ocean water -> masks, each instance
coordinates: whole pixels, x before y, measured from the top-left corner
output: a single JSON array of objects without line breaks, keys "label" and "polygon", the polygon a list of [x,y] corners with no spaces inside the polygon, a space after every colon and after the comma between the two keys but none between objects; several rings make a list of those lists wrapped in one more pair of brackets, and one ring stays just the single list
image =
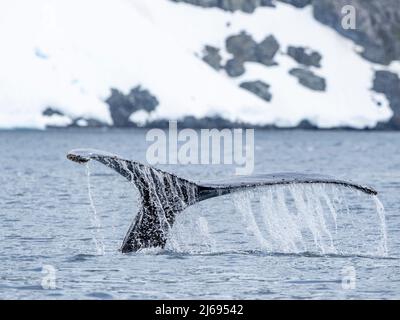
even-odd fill
[{"label": "ocean water", "polygon": [[[0,131],[0,238],[0,299],[230,299],[372,299],[400,299],[400,206],[398,190],[400,186],[400,133],[386,132],[322,131],[256,131],[255,148],[255,174],[289,171],[322,173],[367,184],[379,191],[379,199],[347,189],[321,185],[302,187],[285,187],[263,188],[208,200],[189,208],[178,216],[165,249],[123,254],[117,250],[137,210],[137,191],[129,182],[101,164],[79,165],[66,160],[66,153],[73,148],[96,148],[116,153],[143,162],[149,145],[145,138],[146,130],[77,130]],[[158,167],[192,180],[225,178],[234,174],[235,166],[164,165]]]}]

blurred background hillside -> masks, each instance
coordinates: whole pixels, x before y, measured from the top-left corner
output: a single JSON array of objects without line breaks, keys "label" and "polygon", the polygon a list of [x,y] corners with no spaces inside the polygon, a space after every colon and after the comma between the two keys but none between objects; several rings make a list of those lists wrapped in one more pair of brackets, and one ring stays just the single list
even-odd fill
[{"label": "blurred background hillside", "polygon": [[[271,128],[311,128],[400,129],[400,4],[398,0],[111,0],[36,0],[3,0],[0,4],[0,38],[2,45],[0,56],[0,128],[92,127],[111,126],[120,127],[165,126],[169,119],[180,119],[182,126],[201,127],[253,126]],[[344,7],[350,5],[355,11],[355,29],[344,29],[342,22],[348,15]]]}]

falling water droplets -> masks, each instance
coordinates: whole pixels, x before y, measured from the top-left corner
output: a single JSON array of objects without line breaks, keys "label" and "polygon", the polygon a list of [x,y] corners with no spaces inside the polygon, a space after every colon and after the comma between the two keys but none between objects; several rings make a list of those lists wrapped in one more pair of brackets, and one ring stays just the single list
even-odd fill
[{"label": "falling water droplets", "polygon": [[100,255],[104,255],[105,252],[104,237],[101,231],[102,227],[101,222],[98,216],[96,208],[94,202],[92,194],[91,181],[91,174],[90,170],[89,163],[86,163],[87,185],[89,199],[91,216],[91,220],[92,226],[94,230],[92,233],[93,239],[94,244],[95,242],[96,250],[96,254]]},{"label": "falling water droplets", "polygon": [[263,236],[255,219],[254,212],[253,214],[251,203],[251,195],[246,192],[241,193],[236,193],[234,196],[234,203],[237,209],[242,213],[244,221],[247,225],[247,230],[254,234],[260,245],[264,248],[269,249],[269,244]]},{"label": "falling water droplets", "polygon": [[388,256],[387,239],[386,222],[385,215],[385,211],[384,207],[382,203],[377,196],[373,196],[380,222],[381,233],[382,235],[381,241],[379,246],[377,254],[381,256]]},{"label": "falling water droplets", "polygon": [[[378,198],[345,187],[325,184],[298,184],[260,187],[236,192],[232,194],[208,200],[197,205],[189,206],[195,203],[196,186],[187,181],[178,179],[144,166],[135,166],[133,172],[125,161],[117,162],[131,177],[131,181],[135,180],[136,187],[146,189],[158,215],[161,231],[169,237],[165,249],[179,252],[200,253],[221,252],[235,250],[234,246],[244,246],[245,250],[252,249],[272,253],[313,253],[327,255],[354,255],[388,256],[387,239],[384,207]],[[88,188],[93,228],[93,239],[98,254],[104,254],[105,249],[101,223],[94,205],[91,191],[89,166],[87,165]],[[225,209],[232,203],[243,219],[241,223],[235,216],[234,211]],[[179,212],[174,225],[169,212]],[[219,242],[221,239],[230,242],[230,248]],[[222,208],[222,212],[216,212],[215,208]],[[229,201],[222,205],[223,201],[229,197]],[[210,201],[215,201],[215,206],[210,205]],[[167,196],[166,190],[171,191]]]},{"label": "falling water droplets", "polygon": [[[330,186],[322,184],[315,184],[311,185],[269,186],[247,191],[241,191],[233,194],[235,207],[241,214],[245,223],[246,229],[253,237],[260,248],[270,252],[293,253],[311,252],[321,254],[335,255],[340,254],[360,254],[386,256],[388,255],[384,207],[376,196],[371,197],[360,192],[355,192],[349,189],[341,190],[339,186]],[[362,212],[372,216],[368,218],[372,223],[366,227],[359,219]],[[370,202],[371,208],[367,209]],[[374,211],[378,214],[374,217]],[[362,206],[367,206],[366,210]]]}]

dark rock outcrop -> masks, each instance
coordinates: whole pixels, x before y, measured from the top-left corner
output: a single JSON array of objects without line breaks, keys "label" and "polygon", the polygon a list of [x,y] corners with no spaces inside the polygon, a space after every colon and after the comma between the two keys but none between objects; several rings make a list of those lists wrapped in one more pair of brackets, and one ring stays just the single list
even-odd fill
[{"label": "dark rock outcrop", "polygon": [[245,89],[253,93],[262,99],[269,102],[272,98],[272,94],[269,91],[270,87],[271,86],[259,80],[255,81],[244,82],[240,84],[240,87]]},{"label": "dark rock outcrop", "polygon": [[[64,116],[70,118],[71,122],[67,127],[82,127],[81,123],[83,122],[85,123],[84,127],[91,127],[89,128],[98,127],[105,127],[108,125],[107,124],[95,119],[82,117],[74,118],[67,116],[62,112],[52,107],[47,107],[41,114],[47,117],[60,116]],[[59,128],[59,126],[52,125],[48,125],[47,128]]]},{"label": "dark rock outcrop", "polygon": [[[217,115],[212,117],[207,117],[197,118],[193,116],[187,116],[183,118],[178,120],[178,127],[183,128],[208,129],[221,128],[254,128],[254,125],[244,123],[235,121],[235,122],[225,119]],[[169,128],[169,120],[165,119],[160,120],[156,120],[146,123],[144,127],[151,128]]]},{"label": "dark rock outcrop", "polygon": [[320,62],[322,58],[321,54],[315,51],[313,51],[303,47],[299,47],[289,46],[287,52],[287,54],[293,58],[297,62],[306,66],[310,66],[321,67]]},{"label": "dark rock outcrop", "polygon": [[233,77],[237,77],[245,73],[244,62],[249,61],[256,62],[256,53],[257,43],[252,37],[252,36],[242,31],[241,33],[237,35],[229,36],[226,40],[226,50],[233,55],[232,59],[228,60],[225,66],[225,69],[229,76]]},{"label": "dark rock outcrop", "polygon": [[294,128],[298,129],[309,130],[314,130],[318,129],[318,127],[310,122],[309,120],[305,119],[304,119]]},{"label": "dark rock outcrop", "polygon": [[232,77],[236,77],[241,75],[245,72],[244,63],[247,62],[257,62],[269,66],[277,64],[273,59],[280,47],[279,43],[273,35],[269,35],[262,41],[258,44],[252,37],[252,36],[243,31],[240,34],[231,36],[226,39],[226,50],[233,55],[233,58],[227,61],[225,68],[228,74]]},{"label": "dark rock outcrop", "polygon": [[316,75],[311,71],[306,69],[298,68],[294,68],[289,71],[290,74],[299,79],[299,83],[308,88],[317,91],[325,91],[326,89],[326,83],[325,79],[321,77]]},{"label": "dark rock outcrop", "polygon": [[248,13],[254,12],[257,7],[275,7],[273,0],[171,0],[177,2],[183,2],[202,7],[206,8],[215,7],[222,9],[226,11],[234,12],[239,10]]},{"label": "dark rock outcrop", "polygon": [[226,40],[226,50],[233,55],[236,60],[241,61],[257,61],[256,55],[257,43],[252,37],[252,36],[243,31],[237,35],[229,36]]},{"label": "dark rock outcrop", "polygon": [[[220,116],[198,118],[191,116],[187,116],[178,120],[178,128],[208,129],[223,128],[240,128],[244,129],[248,128],[255,129],[265,129],[272,130],[281,129],[285,130],[292,129],[312,130],[316,130],[319,128],[305,119],[300,122],[297,126],[289,127],[279,127],[274,124],[262,125],[257,125],[249,123],[244,122],[232,121],[225,119]],[[165,129],[169,127],[169,120],[165,119],[160,120],[156,120],[152,121],[146,123],[144,127],[147,128],[165,128]],[[338,127],[341,129],[352,129],[345,127]]]},{"label": "dark rock outcrop", "polygon": [[133,126],[133,124],[128,118],[135,112],[139,110],[144,110],[148,112],[152,111],[157,107],[159,103],[156,97],[151,94],[148,90],[144,89],[138,86],[133,88],[128,95],[125,95],[116,89],[111,89],[111,96],[105,101],[109,106],[111,115],[114,125],[114,126],[121,127]]},{"label": "dark rock outcrop", "polygon": [[257,62],[269,65],[275,64],[273,61],[273,59],[280,47],[279,43],[273,35],[269,35],[262,41],[258,44],[252,37],[252,36],[242,31],[240,34],[231,36],[226,39],[226,47],[227,51],[233,55],[235,59],[244,62],[246,61],[251,62]]},{"label": "dark rock outcrop", "polygon": [[135,111],[140,110],[144,110],[148,112],[155,110],[159,103],[156,97],[150,93],[150,91],[141,88],[141,86],[136,86],[138,87],[133,88],[127,96],[130,102],[136,107]]},{"label": "dark rock outcrop", "polygon": [[[376,1],[354,0],[313,0],[314,13],[314,17],[319,21],[333,28],[339,33],[344,36],[351,39],[356,43],[364,47],[362,56],[370,61],[383,64],[387,64],[394,60],[400,59],[400,5],[398,0],[382,0]],[[344,29],[341,24],[343,16],[341,10],[346,5],[351,5],[355,8],[356,14],[356,29]]]},{"label": "dark rock outcrop", "polygon": [[273,35],[269,35],[261,42],[257,45],[255,53],[256,55],[256,61],[265,65],[269,66],[277,64],[273,61],[273,59],[275,55],[278,51],[280,47],[279,43]]},{"label": "dark rock outcrop", "polygon": [[62,116],[64,116],[64,113],[52,107],[47,107],[42,113],[43,116],[51,117],[55,115]]},{"label": "dark rock outcrop", "polygon": [[302,8],[306,7],[306,6],[311,4],[313,0],[280,0],[278,1],[283,2],[289,4],[290,4],[298,8]]},{"label": "dark rock outcrop", "polygon": [[242,75],[245,73],[244,62],[236,59],[231,59],[226,62],[225,69],[227,73],[230,77],[237,77]]},{"label": "dark rock outcrop", "polygon": [[122,93],[116,89],[111,89],[111,95],[106,101],[109,106],[110,112],[114,125],[119,127],[124,126],[129,126],[130,122],[129,117],[134,111],[134,107],[127,97]]},{"label": "dark rock outcrop", "polygon": [[221,61],[222,59],[219,53],[219,49],[212,46],[207,45],[204,49],[203,61],[205,62],[217,71],[221,69]]},{"label": "dark rock outcrop", "polygon": [[373,83],[373,90],[377,92],[385,95],[389,102],[392,110],[394,114],[387,124],[379,124],[378,128],[400,129],[400,79],[398,75],[394,73],[387,71],[375,71],[375,77]]},{"label": "dark rock outcrop", "polygon": [[[394,60],[400,60],[400,19],[399,0],[378,0],[374,1],[368,0],[278,0],[281,2],[287,3],[299,8],[303,8],[308,5],[312,5],[315,18],[320,22],[334,28],[337,32],[346,37],[351,39],[364,48],[363,57],[373,62],[384,64],[388,64]],[[273,7],[275,3],[271,0],[171,0],[177,2],[183,2],[207,8],[212,7],[217,7],[227,11],[233,12],[239,10],[250,13],[258,7],[266,6]],[[342,8],[347,5],[352,5],[356,11],[356,30],[344,29],[341,24],[343,16]]]}]

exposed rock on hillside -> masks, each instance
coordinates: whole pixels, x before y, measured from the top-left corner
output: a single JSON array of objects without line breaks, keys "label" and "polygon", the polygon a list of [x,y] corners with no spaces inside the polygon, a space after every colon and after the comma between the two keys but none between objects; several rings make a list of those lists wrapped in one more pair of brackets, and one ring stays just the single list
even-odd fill
[{"label": "exposed rock on hillside", "polygon": [[269,66],[277,64],[273,59],[280,47],[279,43],[273,35],[269,35],[262,41],[258,44],[252,37],[252,36],[243,31],[240,34],[231,36],[226,39],[226,50],[233,55],[233,58],[228,61],[225,67],[228,74],[232,77],[241,76],[245,71],[244,62],[257,62]]},{"label": "exposed rock on hillside", "polygon": [[256,61],[265,65],[269,66],[277,64],[273,61],[273,59],[275,55],[278,51],[280,47],[279,43],[273,35],[269,35],[261,42],[257,45],[255,55],[256,53]]},{"label": "exposed rock on hillside", "polygon": [[373,85],[373,90],[377,92],[385,94],[386,97],[390,103],[390,106],[394,113],[394,114],[390,121],[386,124],[381,124],[380,127],[388,128],[393,129],[400,129],[400,79],[398,75],[394,73],[386,71],[376,71],[374,80]]},{"label": "exposed rock on hillside", "polygon": [[244,63],[245,62],[234,59],[229,59],[231,60],[228,60],[225,66],[225,69],[227,73],[230,77],[237,77],[243,75],[245,72]]},{"label": "exposed rock on hillside", "polygon": [[64,113],[52,107],[47,107],[42,113],[43,116],[51,117],[55,115],[58,116],[64,116]]},{"label": "exposed rock on hillside", "polygon": [[219,49],[212,46],[207,45],[204,49],[203,61],[210,65],[213,68],[218,71],[222,67],[221,65],[221,61],[222,59],[219,53]]},{"label": "exposed rock on hillside", "polygon": [[272,98],[272,94],[269,91],[270,85],[267,84],[262,81],[258,80],[254,81],[244,82],[240,84],[240,87],[245,89],[253,93],[258,96],[262,99],[269,102]]},{"label": "exposed rock on hillside", "polygon": [[111,95],[106,101],[109,106],[112,119],[115,126],[120,127],[132,126],[133,125],[129,119],[131,115],[135,112],[139,110],[144,110],[148,112],[152,111],[157,107],[159,103],[156,97],[147,90],[138,86],[133,88],[128,95],[125,95],[116,89],[111,89]]},{"label": "exposed rock on hillside", "polygon": [[294,68],[289,71],[289,73],[295,77],[297,77],[299,81],[299,83],[308,88],[317,91],[325,91],[326,89],[326,83],[325,79],[321,77],[316,75],[311,71],[306,69],[298,68]]},{"label": "exposed rock on hillside", "polygon": [[248,13],[252,13],[258,7],[265,6],[270,7],[274,7],[273,0],[171,0],[177,2],[184,2],[198,6],[205,7],[205,8],[216,7],[228,11],[234,12],[239,10]]},{"label": "exposed rock on hillside", "polygon": [[292,5],[298,8],[304,8],[306,6],[311,4],[312,2],[312,0],[278,0],[281,2],[287,3]]},{"label": "exposed rock on hillside", "polygon": [[[356,43],[364,47],[363,57],[373,62],[384,64],[388,64],[393,60],[400,60],[400,4],[398,0],[382,0],[376,1],[354,0],[313,0],[314,13],[314,17],[319,21],[333,28],[342,35],[351,39]],[[341,11],[344,5],[352,5],[356,10],[356,30],[344,29],[341,24],[343,15]]]},{"label": "exposed rock on hillside", "polygon": [[256,54],[257,43],[252,37],[252,36],[243,31],[240,34],[231,36],[226,39],[226,50],[233,55],[236,60],[241,61],[257,61]]},{"label": "exposed rock on hillside", "polygon": [[302,47],[299,47],[289,46],[287,52],[287,54],[293,58],[297,62],[306,66],[310,66],[321,67],[320,60],[321,62],[322,56],[318,52],[310,50],[310,49]]},{"label": "exposed rock on hillside", "polygon": [[[400,5],[398,0],[381,0],[377,1],[359,0],[278,0],[281,2],[287,3],[299,8],[303,8],[308,5],[312,5],[315,19],[333,28],[339,33],[346,37],[351,39],[356,43],[364,47],[363,57],[373,62],[387,64],[394,60],[400,60]],[[177,2],[184,2],[198,6],[205,7],[217,7],[224,10],[233,12],[239,10],[249,13],[252,13],[256,8],[265,6],[274,7],[273,0],[171,0]],[[342,8],[347,5],[352,5],[356,10],[356,30],[344,29],[341,23],[343,15]]]}]

